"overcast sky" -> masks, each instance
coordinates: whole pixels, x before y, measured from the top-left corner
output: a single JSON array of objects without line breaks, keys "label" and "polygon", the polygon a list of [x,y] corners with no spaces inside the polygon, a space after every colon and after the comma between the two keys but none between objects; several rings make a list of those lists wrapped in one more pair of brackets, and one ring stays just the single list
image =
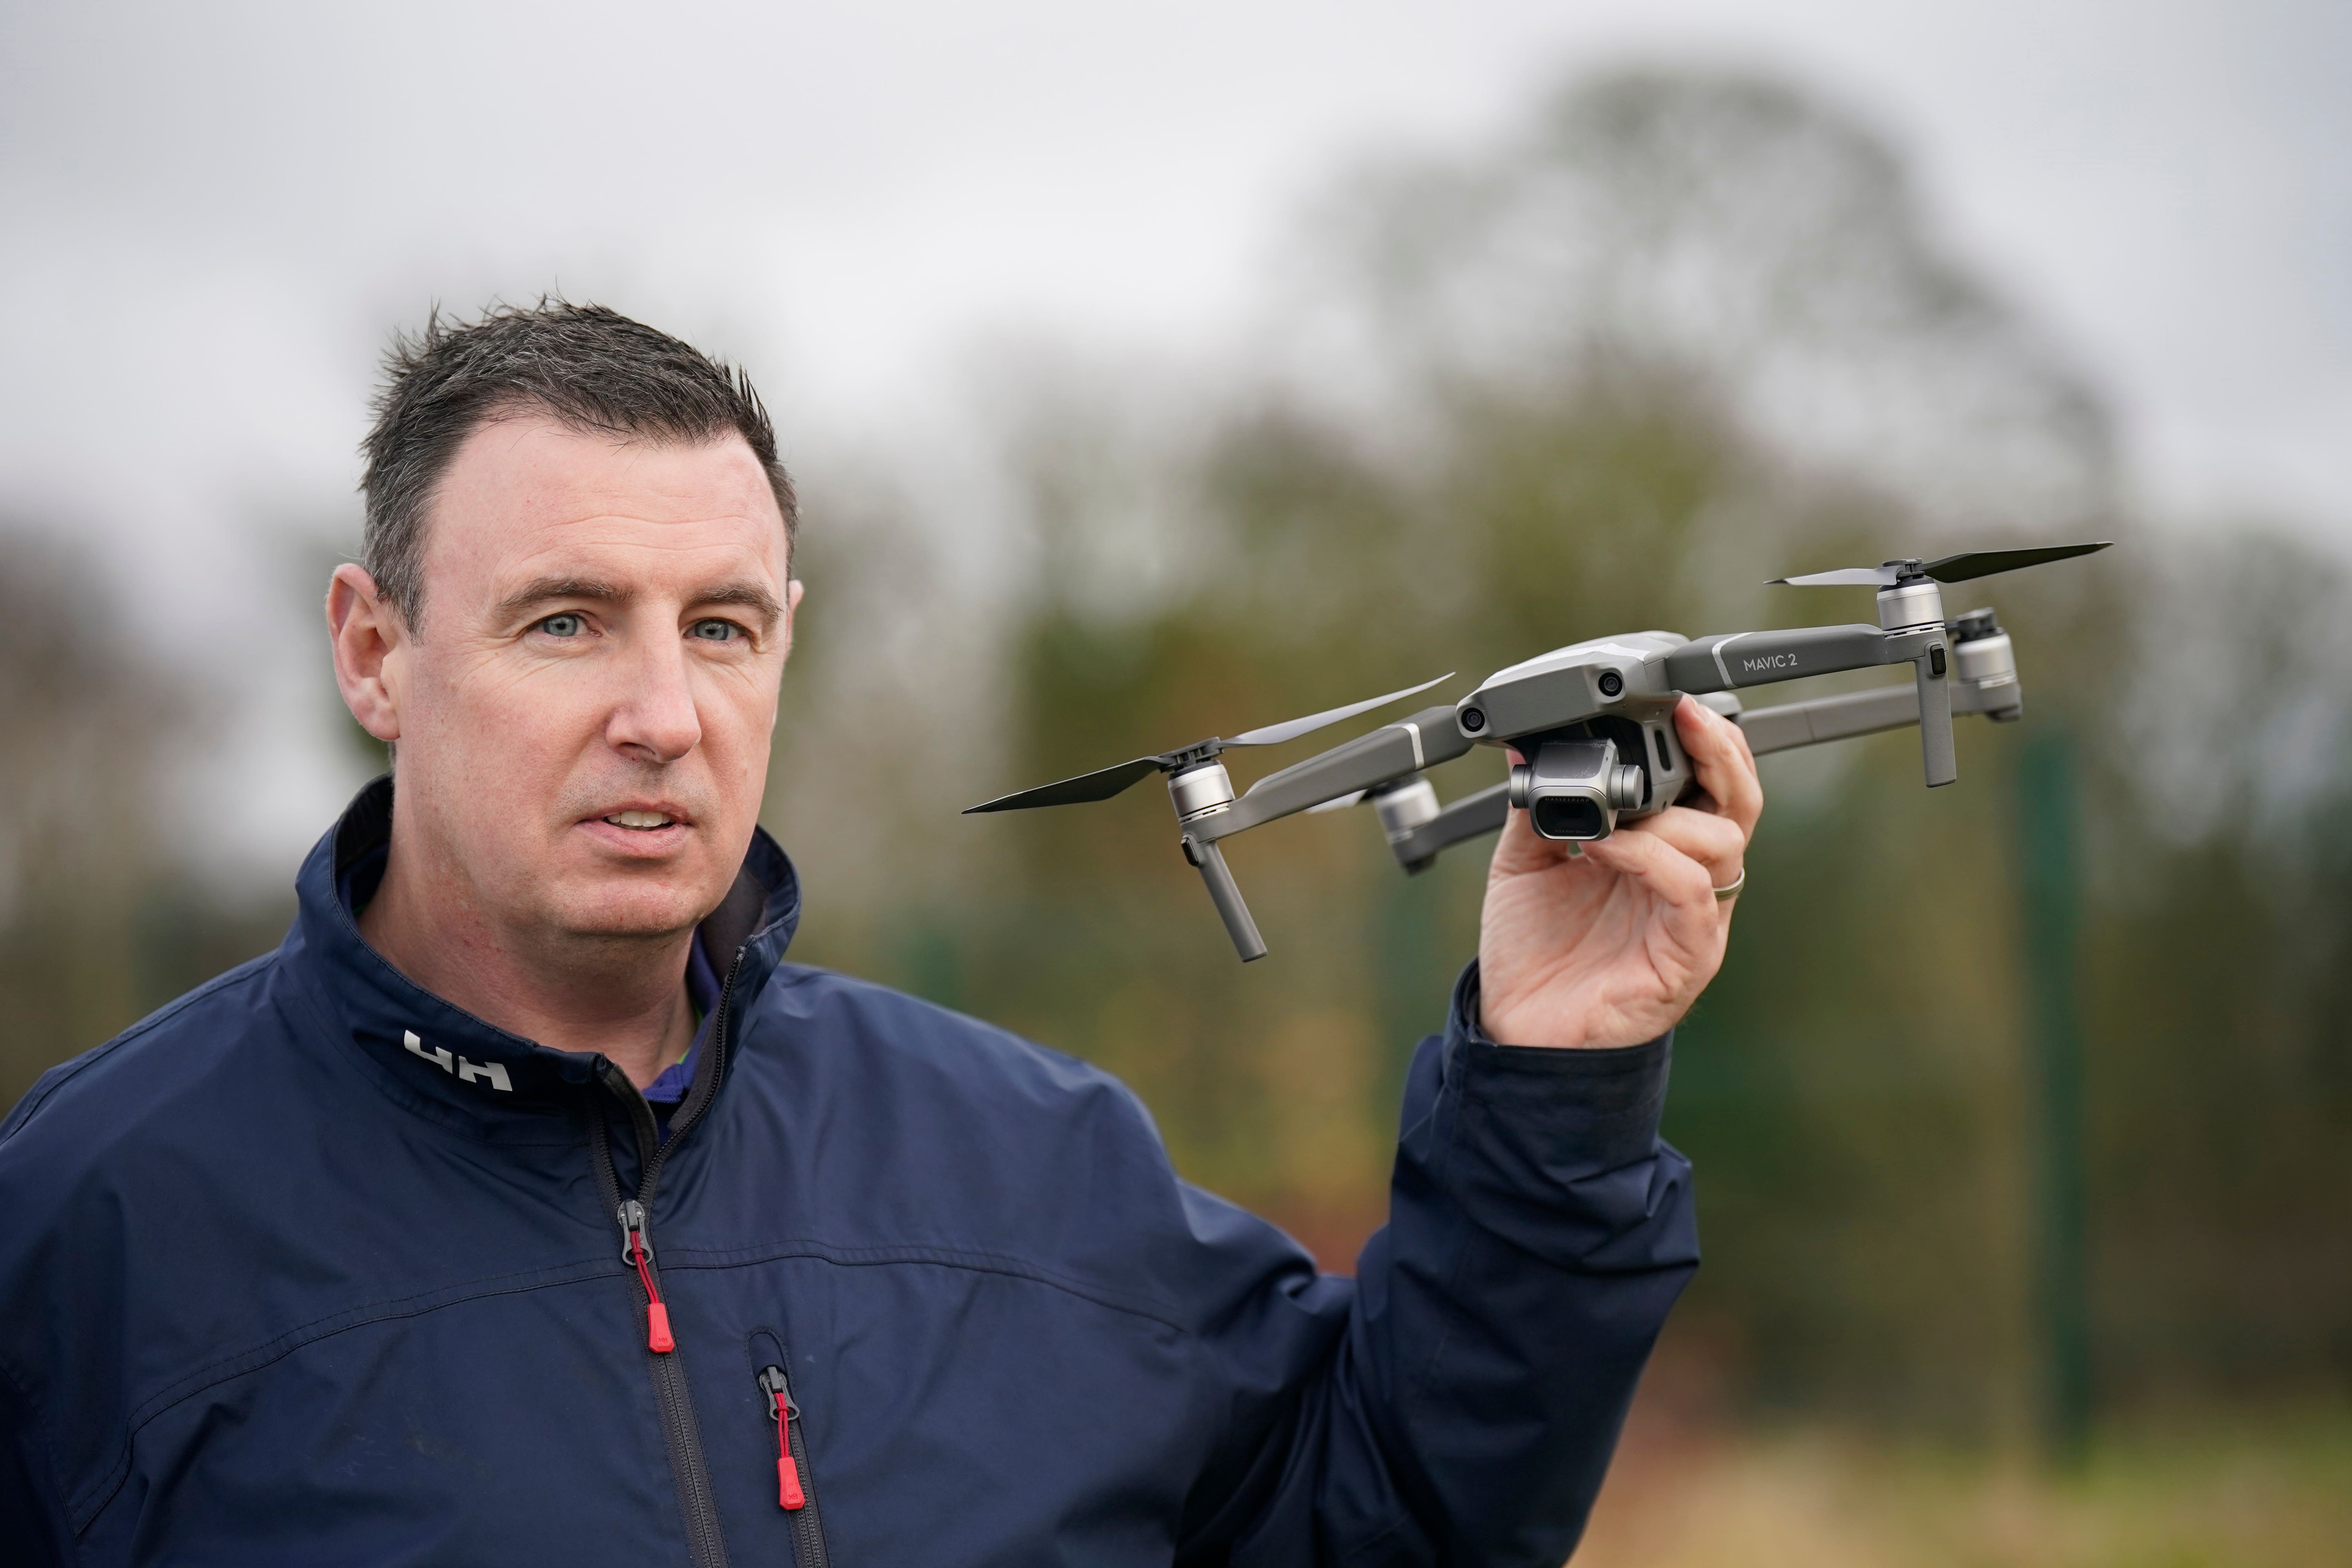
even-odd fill
[{"label": "overcast sky", "polygon": [[240,816],[223,844],[287,861],[319,828],[349,775],[304,735],[319,682],[288,613],[309,590],[282,583],[285,537],[349,525],[365,391],[383,334],[438,299],[460,307],[553,289],[613,303],[750,361],[791,425],[787,448],[919,439],[952,415],[958,366],[975,340],[1018,331],[1117,353],[1184,352],[1239,330],[1297,203],[1368,152],[1476,145],[1567,71],[1636,59],[1766,67],[1811,84],[1874,120],[1915,155],[1927,198],[1962,253],[2074,349],[2116,395],[2142,500],[2159,516],[2275,515],[2352,545],[2352,9],[2341,0],[1595,0],[1110,5],[1062,0],[781,5],[118,5],[10,0],[0,26],[0,515],[86,532],[173,597],[152,628],[203,627],[199,661],[232,668],[251,697],[214,764]]}]

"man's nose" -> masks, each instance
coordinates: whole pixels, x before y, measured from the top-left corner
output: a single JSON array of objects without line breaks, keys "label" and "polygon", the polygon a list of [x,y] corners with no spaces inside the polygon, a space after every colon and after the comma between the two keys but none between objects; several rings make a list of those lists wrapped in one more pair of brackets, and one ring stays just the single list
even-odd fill
[{"label": "man's nose", "polygon": [[608,721],[607,742],[636,760],[665,765],[686,755],[699,742],[699,718],[690,684],[685,650],[678,637],[656,636],[634,650],[623,676],[625,685]]}]

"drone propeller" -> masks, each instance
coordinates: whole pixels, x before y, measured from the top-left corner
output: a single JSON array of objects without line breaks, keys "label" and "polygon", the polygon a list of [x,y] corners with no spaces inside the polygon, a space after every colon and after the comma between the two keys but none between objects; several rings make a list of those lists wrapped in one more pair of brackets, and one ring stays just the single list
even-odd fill
[{"label": "drone propeller", "polygon": [[1111,799],[1153,772],[1172,772],[1184,765],[1208,761],[1226,748],[1280,744],[1435,686],[1452,676],[1450,672],[1419,685],[1286,722],[1257,728],[1231,738],[1213,737],[1174,751],[1134,759],[1079,775],[1008,795],[967,809],[965,814],[1018,810]]},{"label": "drone propeller", "polygon": [[1965,552],[1926,563],[1912,559],[1891,561],[1879,566],[1847,568],[1771,580],[1773,584],[1790,585],[1891,585],[1902,578],[1924,576],[1942,583],[1957,583],[2091,553],[2109,547],[2112,541],[2080,544]]},{"label": "drone propeller", "polygon": [[1115,796],[1163,765],[1160,756],[1147,756],[1013,794],[966,809],[966,814],[1023,809],[1098,801]]}]

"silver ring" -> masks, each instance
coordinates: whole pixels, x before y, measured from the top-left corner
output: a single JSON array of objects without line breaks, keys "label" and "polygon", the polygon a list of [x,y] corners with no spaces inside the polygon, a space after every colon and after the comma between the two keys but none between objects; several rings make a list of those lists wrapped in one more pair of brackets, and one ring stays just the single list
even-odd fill
[{"label": "silver ring", "polygon": [[1718,901],[1727,901],[1736,897],[1743,888],[1746,879],[1746,869],[1744,864],[1738,876],[1730,885],[1713,889],[1714,898]]}]

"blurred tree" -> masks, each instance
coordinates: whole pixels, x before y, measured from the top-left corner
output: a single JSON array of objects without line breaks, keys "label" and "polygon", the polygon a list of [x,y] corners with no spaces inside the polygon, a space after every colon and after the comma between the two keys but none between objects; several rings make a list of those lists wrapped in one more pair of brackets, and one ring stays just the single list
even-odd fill
[{"label": "blurred tree", "polygon": [[48,535],[17,526],[0,531],[0,797],[9,807],[0,829],[0,1094],[11,1104],[49,1066],[105,1039],[171,994],[248,955],[243,929],[171,918],[170,906],[187,902],[158,822],[168,766],[200,697],[145,656],[125,624],[121,591],[110,591],[76,553]]},{"label": "blurred tree", "polygon": [[[1482,157],[1360,174],[1316,212],[1268,373],[1185,419],[1124,392],[1115,371],[1027,381],[1008,456],[1036,571],[1013,603],[1000,667],[1008,747],[971,798],[1457,668],[1465,678],[1577,638],[1658,625],[1686,632],[1867,616],[1861,596],[1762,590],[1779,572],[1957,542],[2117,531],[2109,418],[2090,378],[1937,239],[1884,137],[1795,89],[1751,79],[1635,72],[1571,86],[1517,140]],[[2010,777],[2014,735],[1971,724],[1959,789],[1926,794],[1907,736],[1768,763],[1769,813],[1729,967],[1682,1035],[1670,1130],[1700,1161],[1710,1257],[1677,1332],[1712,1340],[1765,1405],[1852,1408],[1952,1429],[2022,1429],[2029,1405],[2028,1115]],[[2086,759],[2095,895],[2087,910],[2095,1359],[2110,1391],[2178,1385],[2187,1368],[2323,1368],[2342,1386],[2352,1288],[2315,1246],[2317,1216],[2347,1196],[2344,1047],[2324,1020],[2352,922],[2311,899],[2252,907],[2257,845],[2311,848],[2348,704],[2310,674],[2352,670],[2352,650],[2306,647],[2307,676],[2251,717],[2222,698],[2183,711],[2154,672],[2263,618],[2255,579],[2285,569],[2324,598],[2341,574],[2264,545],[2221,563],[2193,638],[2139,643],[2167,546],[2144,538],[2098,564],[1977,585],[2018,627],[2034,726],[2077,730]],[[1237,967],[1148,783],[1115,803],[989,822],[966,884],[927,889],[918,943],[867,951],[898,977],[950,976],[958,1003],[1106,1063],[1142,1090],[1188,1173],[1278,1215],[1339,1268],[1381,1212],[1391,1109],[1411,1037],[1438,1023],[1447,981],[1474,948],[1479,852],[1405,881],[1359,813],[1286,824],[1228,847],[1276,957]],[[2200,901],[2232,918],[2239,967],[2197,974],[2165,947],[2198,942]],[[2249,1016],[2280,1037],[2259,1082],[2213,1042]],[[2150,1176],[2184,1138],[2214,1145],[2194,1175]],[[2165,792],[2220,790],[2221,809],[2185,817]],[[1492,758],[1448,769],[1448,795],[1489,782]],[[2257,1152],[2242,1145],[2284,1117],[2309,1131]],[[2182,1257],[2166,1240],[2190,1215],[2211,1231]],[[2151,724],[2166,736],[2161,764],[2139,766]]]},{"label": "blurred tree", "polygon": [[2032,321],[1949,250],[1917,199],[1901,153],[1876,129],[1786,82],[1749,76],[1639,68],[1566,83],[1513,138],[1465,158],[1388,161],[1339,188],[1309,223],[1292,312],[1308,376],[1345,362],[1356,402],[1370,389],[1409,409],[1443,387],[1507,398],[1558,383],[1564,367],[1673,364],[1702,377],[1774,450],[1882,483],[1927,526],[2033,528],[2073,522],[2110,506],[2114,461],[2109,414],[2090,378]]},{"label": "blurred tree", "polygon": [[2170,539],[2139,578],[2116,708],[2098,728],[2091,913],[2085,934],[2095,1363],[2113,1394],[2148,1399],[2277,1393],[2340,1398],[2352,1382],[2352,908],[2342,896],[2352,865],[2352,636],[2335,608],[2352,588],[2342,563],[2283,536],[2242,527],[2215,537]]}]

